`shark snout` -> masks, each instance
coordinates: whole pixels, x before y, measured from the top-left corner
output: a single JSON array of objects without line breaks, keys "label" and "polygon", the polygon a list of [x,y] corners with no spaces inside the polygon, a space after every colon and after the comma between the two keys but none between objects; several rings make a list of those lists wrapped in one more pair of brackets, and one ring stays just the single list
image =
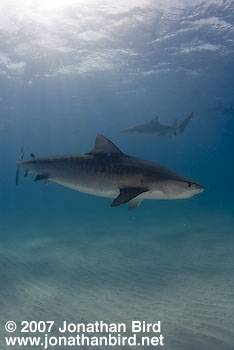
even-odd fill
[{"label": "shark snout", "polygon": [[199,184],[200,188],[199,187],[201,193],[202,192],[205,190],[204,186],[200,185]]},{"label": "shark snout", "polygon": [[196,191],[198,193],[200,193],[204,191],[204,186],[198,183],[194,183],[190,184],[189,182],[189,187],[193,187],[191,188]]}]

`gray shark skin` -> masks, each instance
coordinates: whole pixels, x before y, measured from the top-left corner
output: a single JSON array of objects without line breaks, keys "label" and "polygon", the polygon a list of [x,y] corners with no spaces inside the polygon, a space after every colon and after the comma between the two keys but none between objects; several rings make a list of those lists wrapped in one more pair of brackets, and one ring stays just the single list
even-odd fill
[{"label": "gray shark skin", "polygon": [[194,117],[194,113],[192,112],[189,116],[182,121],[178,126],[177,124],[177,120],[174,121],[172,125],[168,125],[160,123],[158,115],[152,120],[146,123],[126,128],[121,132],[125,133],[129,133],[146,134],[156,134],[161,136],[170,135],[175,135],[175,136],[179,133],[183,133],[185,129],[190,122]]},{"label": "gray shark skin", "polygon": [[36,174],[35,181],[44,180],[48,183],[54,182],[78,191],[98,196],[115,198],[110,206],[117,206],[129,202],[129,209],[134,209],[145,199],[181,199],[188,198],[205,190],[202,185],[190,179],[180,175],[174,171],[160,165],[124,154],[109,140],[101,134],[97,135],[95,146],[91,152],[85,154],[75,155],[54,156],[45,158],[38,158],[31,154],[31,159],[23,161],[24,152],[22,148],[20,158],[17,164],[17,168],[16,183],[18,184],[19,169],[23,167],[26,171],[25,177],[29,173]]}]

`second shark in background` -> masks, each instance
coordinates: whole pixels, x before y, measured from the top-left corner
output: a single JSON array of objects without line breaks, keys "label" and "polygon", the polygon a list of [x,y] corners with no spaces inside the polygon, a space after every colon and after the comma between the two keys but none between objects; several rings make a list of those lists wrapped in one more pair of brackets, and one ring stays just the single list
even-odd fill
[{"label": "second shark in background", "polygon": [[234,114],[234,107],[232,106],[226,106],[221,103],[216,104],[208,108],[208,111],[217,115],[229,116],[233,116]]},{"label": "second shark in background", "polygon": [[148,134],[154,134],[163,136],[168,135],[175,135],[175,136],[179,133],[183,133],[185,129],[190,122],[194,117],[194,113],[192,112],[189,116],[184,119],[179,125],[176,120],[174,121],[172,125],[163,124],[159,122],[159,117],[157,116],[152,120],[146,123],[133,126],[127,128],[122,131],[123,133],[127,133]]}]

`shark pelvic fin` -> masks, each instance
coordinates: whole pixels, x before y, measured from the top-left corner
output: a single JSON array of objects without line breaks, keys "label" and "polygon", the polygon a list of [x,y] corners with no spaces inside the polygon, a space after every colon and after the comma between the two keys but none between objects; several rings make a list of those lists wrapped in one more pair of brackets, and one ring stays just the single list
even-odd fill
[{"label": "shark pelvic fin", "polygon": [[48,179],[48,175],[46,174],[37,174],[34,180],[35,181],[44,180]]},{"label": "shark pelvic fin", "polygon": [[31,158],[35,158],[35,156],[32,152],[31,154]]},{"label": "shark pelvic fin", "polygon": [[104,136],[100,134],[97,134],[95,145],[92,151],[86,154],[94,154],[105,153],[109,154],[110,153],[119,154],[123,154],[118,148],[118,147],[113,144],[109,139]]},{"label": "shark pelvic fin", "polygon": [[[118,197],[112,202],[111,206],[118,206],[126,203],[139,195],[144,192],[149,191],[145,188],[140,187],[138,188],[126,188],[120,189],[120,193]],[[134,206],[134,204],[132,209],[138,205]],[[131,208],[131,205],[130,206]]]}]

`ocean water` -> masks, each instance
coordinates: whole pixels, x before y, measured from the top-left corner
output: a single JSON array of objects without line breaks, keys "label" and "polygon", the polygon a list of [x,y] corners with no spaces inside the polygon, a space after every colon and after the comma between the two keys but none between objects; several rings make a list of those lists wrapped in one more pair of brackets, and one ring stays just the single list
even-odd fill
[{"label": "ocean water", "polygon": [[[132,319],[152,323],[161,321],[165,345],[155,347],[170,350],[232,350],[234,342],[234,172],[233,154],[234,148],[234,65],[234,3],[230,0],[158,1],[142,0],[109,2],[105,0],[11,1],[2,0],[0,6],[0,231],[0,349],[27,348],[6,346],[4,324],[11,319],[19,325],[22,320],[54,320],[57,326],[64,320],[76,323],[91,323],[97,321],[131,324]],[[25,159],[29,159],[31,151],[37,156],[86,153],[92,149],[98,132],[105,135],[125,153],[164,165],[201,183],[205,188],[204,192],[189,199],[175,201],[145,200],[136,210],[128,211],[126,206],[110,207],[112,199],[90,196],[55,184],[45,185],[43,181],[34,182],[33,174],[26,177],[21,171],[19,186],[15,184],[16,165],[22,144],[25,149]],[[180,122],[193,111],[195,116],[182,134],[168,136],[127,134],[120,132],[127,127],[148,122],[158,114],[161,123],[170,124],[176,119]],[[156,348],[152,345],[147,347],[132,346],[112,347],[127,349]],[[69,349],[67,346],[50,346],[57,349]],[[13,335],[20,335],[19,328]],[[81,349],[92,349],[89,345]]]}]

